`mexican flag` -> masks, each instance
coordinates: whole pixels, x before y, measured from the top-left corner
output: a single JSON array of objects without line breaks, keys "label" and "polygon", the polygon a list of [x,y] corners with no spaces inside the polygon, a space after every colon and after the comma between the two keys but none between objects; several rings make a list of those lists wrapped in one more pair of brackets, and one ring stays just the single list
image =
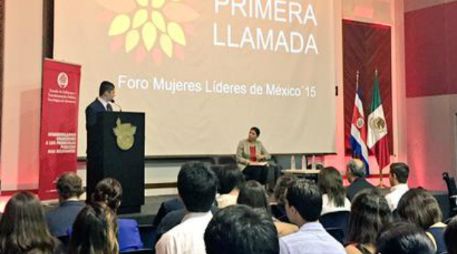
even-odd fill
[{"label": "mexican flag", "polygon": [[390,164],[390,155],[389,148],[388,133],[386,119],[384,114],[380,92],[379,87],[379,81],[377,72],[376,70],[374,82],[374,87],[370,113],[368,117],[368,130],[367,145],[368,147],[376,157],[380,170]]}]

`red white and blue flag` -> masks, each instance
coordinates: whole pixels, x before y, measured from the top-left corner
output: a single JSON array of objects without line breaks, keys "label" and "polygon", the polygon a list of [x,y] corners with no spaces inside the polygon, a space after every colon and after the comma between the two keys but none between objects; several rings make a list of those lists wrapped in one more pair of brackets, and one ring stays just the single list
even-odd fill
[{"label": "red white and blue flag", "polygon": [[359,92],[358,81],[358,73],[357,75],[357,88],[355,96],[355,100],[353,110],[351,125],[351,131],[350,142],[352,150],[352,155],[354,158],[358,158],[364,162],[366,167],[366,174],[369,175],[368,153],[367,144],[366,146],[367,135],[366,124],[364,114],[363,106]]}]

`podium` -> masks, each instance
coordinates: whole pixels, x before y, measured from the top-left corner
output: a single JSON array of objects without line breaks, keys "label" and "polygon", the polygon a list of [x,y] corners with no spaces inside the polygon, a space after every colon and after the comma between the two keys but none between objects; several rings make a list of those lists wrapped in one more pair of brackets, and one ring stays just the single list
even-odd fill
[{"label": "podium", "polygon": [[141,211],[141,207],[144,203],[144,186],[145,132],[144,113],[116,112],[101,112],[97,114],[97,120],[94,126],[87,129],[87,186],[86,190],[87,194],[87,199],[90,199],[97,183],[104,178],[109,177],[117,179],[121,184],[123,189],[122,202],[118,212],[121,213],[136,213]]}]

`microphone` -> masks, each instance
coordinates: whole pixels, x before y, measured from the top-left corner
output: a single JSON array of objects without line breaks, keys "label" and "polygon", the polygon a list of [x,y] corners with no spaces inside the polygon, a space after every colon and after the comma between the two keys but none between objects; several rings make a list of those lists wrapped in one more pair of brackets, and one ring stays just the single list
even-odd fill
[{"label": "microphone", "polygon": [[121,113],[122,111],[122,107],[118,104],[116,103],[114,99],[113,98],[110,102],[117,106],[119,109]]}]

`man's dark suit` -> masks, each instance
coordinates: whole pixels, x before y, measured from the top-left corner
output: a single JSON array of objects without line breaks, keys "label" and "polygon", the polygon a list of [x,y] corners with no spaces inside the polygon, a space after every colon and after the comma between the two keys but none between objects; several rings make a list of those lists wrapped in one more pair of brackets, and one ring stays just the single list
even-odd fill
[{"label": "man's dark suit", "polygon": [[88,130],[96,125],[96,121],[97,113],[107,111],[104,105],[97,99],[95,99],[92,103],[87,106],[85,111],[86,119],[86,130]]},{"label": "man's dark suit", "polygon": [[76,217],[85,205],[82,201],[64,201],[56,208],[46,213],[46,220],[50,231],[52,235],[56,237],[67,236],[68,232],[68,229],[71,229]]},{"label": "man's dark suit", "polygon": [[[97,126],[97,115],[98,113],[107,111],[104,105],[96,98],[92,103],[87,106],[85,111],[86,119],[87,143],[87,147],[86,151],[87,157],[87,168],[93,168],[94,163],[97,161],[99,148],[101,144],[94,142],[95,138],[94,136],[96,132],[94,131]],[[90,196],[94,189],[96,184],[97,184],[96,179],[91,178],[87,178],[87,199],[90,199]],[[101,180],[102,176],[99,177]]]},{"label": "man's dark suit", "polygon": [[357,178],[348,186],[346,190],[347,192],[347,196],[350,201],[352,201],[355,196],[361,191],[366,189],[370,189],[375,188],[372,184],[367,181],[364,177],[361,177]]}]

